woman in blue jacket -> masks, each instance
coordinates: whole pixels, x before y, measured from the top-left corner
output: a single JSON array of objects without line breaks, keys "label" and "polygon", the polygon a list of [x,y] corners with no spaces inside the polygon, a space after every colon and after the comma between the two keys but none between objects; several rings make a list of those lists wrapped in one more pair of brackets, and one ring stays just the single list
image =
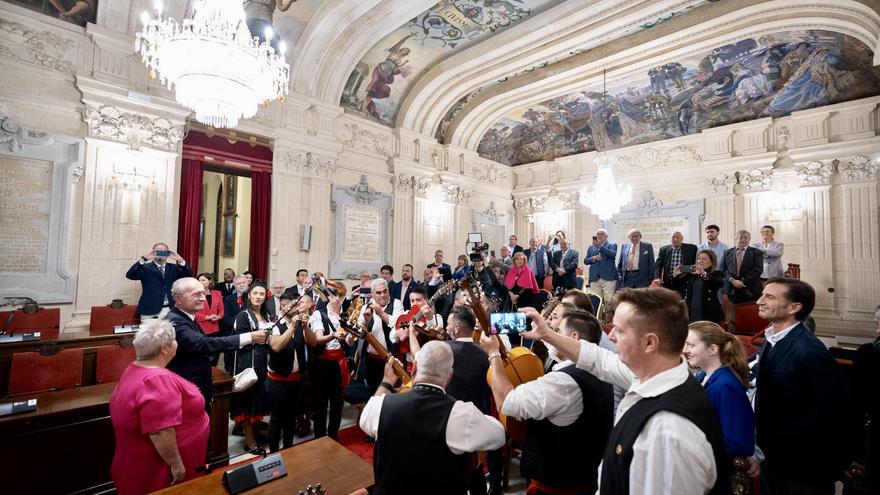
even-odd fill
[{"label": "woman in blue jacket", "polygon": [[748,457],[753,455],[755,447],[755,415],[746,394],[749,381],[749,372],[743,345],[734,335],[727,332],[715,323],[704,321],[699,321],[690,324],[684,352],[690,366],[701,370],[696,378],[704,386],[709,399],[715,409],[721,424],[726,453],[731,457]]}]

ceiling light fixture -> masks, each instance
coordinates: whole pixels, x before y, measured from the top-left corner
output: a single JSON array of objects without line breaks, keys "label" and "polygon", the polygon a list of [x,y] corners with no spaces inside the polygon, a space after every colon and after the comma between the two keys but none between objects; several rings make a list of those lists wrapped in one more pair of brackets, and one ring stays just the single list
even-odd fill
[{"label": "ceiling light fixture", "polygon": [[228,128],[237,126],[240,119],[253,117],[261,103],[267,107],[270,100],[284,99],[288,92],[289,67],[284,57],[286,46],[282,41],[277,52],[270,44],[274,34],[268,27],[265,43],[254,37],[248,29],[241,0],[203,0],[195,4],[193,17],[179,23],[172,18],[163,18],[163,1],[154,1],[155,19],[145,12],[140,15],[144,30],[136,35],[136,51],[142,54],[143,61],[150,70],[150,78],[157,78],[170,89],[174,88],[176,102],[195,112],[196,121],[215,127]]}]

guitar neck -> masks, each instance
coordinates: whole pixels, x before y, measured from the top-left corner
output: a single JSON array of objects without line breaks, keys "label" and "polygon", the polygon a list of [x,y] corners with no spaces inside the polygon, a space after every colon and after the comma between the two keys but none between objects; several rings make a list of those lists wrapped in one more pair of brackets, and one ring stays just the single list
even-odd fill
[{"label": "guitar neck", "polygon": [[[363,333],[363,337],[382,359],[384,361],[388,361],[390,354],[385,347],[381,345],[375,337],[370,332],[365,330]],[[396,375],[399,377],[404,384],[411,379],[410,375],[407,372],[404,367],[395,360],[391,362]]]}]

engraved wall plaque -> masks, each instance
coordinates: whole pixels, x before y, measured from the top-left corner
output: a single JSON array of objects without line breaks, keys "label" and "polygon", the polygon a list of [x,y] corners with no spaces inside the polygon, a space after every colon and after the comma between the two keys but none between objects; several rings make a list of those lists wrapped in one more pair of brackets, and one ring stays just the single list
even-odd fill
[{"label": "engraved wall plaque", "polygon": [[349,187],[337,185],[332,186],[331,199],[331,209],[334,213],[334,255],[330,264],[330,277],[356,279],[361,270],[368,269],[374,272],[381,266],[390,263],[389,257],[390,225],[393,198],[391,194],[378,192],[369,183],[367,177],[362,175],[358,183]]},{"label": "engraved wall plaque", "polygon": [[45,272],[49,232],[50,198],[52,182],[52,162],[0,154],[0,243],[4,248],[4,254],[0,258],[0,273],[17,273]]}]

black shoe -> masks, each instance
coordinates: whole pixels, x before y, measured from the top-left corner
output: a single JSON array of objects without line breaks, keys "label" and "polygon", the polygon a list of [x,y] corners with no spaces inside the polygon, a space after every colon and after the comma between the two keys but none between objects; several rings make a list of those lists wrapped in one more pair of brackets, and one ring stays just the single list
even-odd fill
[{"label": "black shoe", "polygon": [[231,433],[235,436],[244,436],[243,428],[242,427],[240,423],[235,425]]},{"label": "black shoe", "polygon": [[367,443],[373,443],[375,442],[375,438],[371,436],[367,435],[364,438],[364,442]]}]

